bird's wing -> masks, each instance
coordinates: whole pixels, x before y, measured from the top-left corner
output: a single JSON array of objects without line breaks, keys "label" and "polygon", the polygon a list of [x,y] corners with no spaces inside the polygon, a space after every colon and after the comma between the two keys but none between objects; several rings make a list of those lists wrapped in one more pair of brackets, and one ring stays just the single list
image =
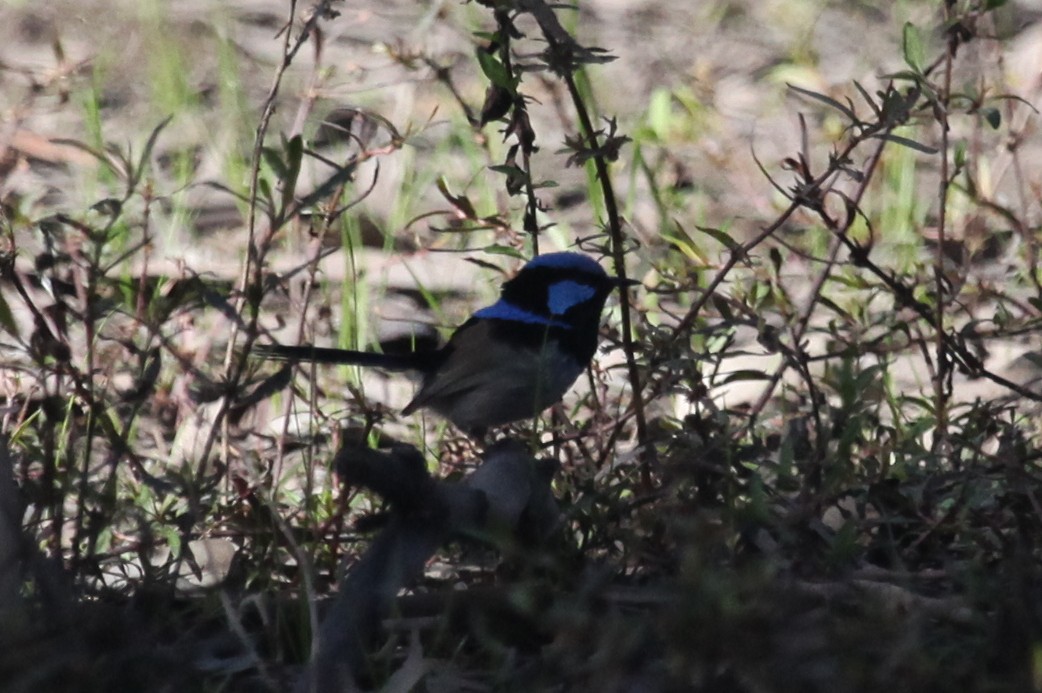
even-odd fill
[{"label": "bird's wing", "polygon": [[422,407],[429,406],[437,410],[436,401],[456,398],[465,392],[486,387],[505,387],[512,383],[533,383],[538,377],[539,362],[533,356],[530,349],[510,344],[492,334],[492,322],[487,320],[470,320],[458,329],[444,348],[444,359],[425,382],[418,393],[402,412],[407,415]]}]

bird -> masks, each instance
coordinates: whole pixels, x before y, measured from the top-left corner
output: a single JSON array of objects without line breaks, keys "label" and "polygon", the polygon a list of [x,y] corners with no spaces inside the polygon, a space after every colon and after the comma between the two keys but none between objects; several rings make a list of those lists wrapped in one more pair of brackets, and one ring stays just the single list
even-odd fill
[{"label": "bird", "polygon": [[500,297],[495,303],[480,309],[456,329],[444,345],[400,354],[275,344],[255,345],[253,355],[267,359],[376,367],[391,371],[415,371],[422,377],[418,392],[401,412],[407,416],[422,408],[430,409],[470,436],[482,438],[488,429],[531,418],[559,401],[590,363],[597,349],[601,314],[608,296],[616,289],[623,290],[640,282],[611,276],[592,257],[567,250],[539,255],[525,263],[515,276],[502,284]]}]

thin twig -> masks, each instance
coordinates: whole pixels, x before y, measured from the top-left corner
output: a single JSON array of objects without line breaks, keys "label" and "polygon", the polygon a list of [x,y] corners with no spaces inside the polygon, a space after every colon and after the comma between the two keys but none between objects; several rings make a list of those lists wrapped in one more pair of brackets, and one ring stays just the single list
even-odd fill
[{"label": "thin twig", "polygon": [[[949,135],[948,112],[950,103],[952,71],[955,47],[950,38],[946,43],[943,70],[943,83],[938,97],[934,115],[940,127],[940,168],[938,196],[938,219],[937,238],[934,261],[935,321],[935,343],[937,370],[934,380],[934,411],[936,418],[934,449],[946,457],[949,450],[948,419],[948,408],[951,391],[952,364],[948,352],[945,334],[946,280],[944,271],[948,214],[947,202],[950,184],[948,156],[949,152]],[[944,4],[945,27],[951,22],[951,5]]]}]

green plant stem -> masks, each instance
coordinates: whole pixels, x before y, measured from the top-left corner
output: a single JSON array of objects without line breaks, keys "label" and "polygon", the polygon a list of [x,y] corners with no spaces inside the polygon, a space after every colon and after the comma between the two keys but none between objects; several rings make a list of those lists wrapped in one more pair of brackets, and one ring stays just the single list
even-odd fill
[{"label": "green plant stem", "polygon": [[[947,204],[950,184],[948,159],[949,149],[949,127],[947,115],[950,103],[953,55],[954,47],[950,40],[946,45],[943,69],[943,84],[939,94],[935,116],[940,126],[940,169],[938,197],[939,204],[937,238],[934,262],[935,302],[936,371],[934,375],[934,405],[937,422],[933,448],[945,456],[949,450],[948,411],[952,365],[945,337],[944,325],[945,309],[947,305],[944,266],[944,258],[946,242]],[[951,22],[951,6],[944,4],[944,22],[946,27]]]},{"label": "green plant stem", "polygon": [[[620,217],[605,157],[601,153],[596,131],[577,84],[573,69],[560,69],[559,73],[567,88],[589,148],[594,153],[593,160],[605,201],[612,255],[616,274],[622,280],[626,280],[624,241]],[[632,330],[632,324],[628,301],[624,299],[620,303],[621,307],[622,337],[632,395],[633,408],[642,465],[642,482],[647,490],[651,488],[651,469],[656,457],[647,429],[640,374],[636,362]],[[536,20],[551,52],[561,55],[570,55],[578,48],[570,34],[562,27],[552,9],[543,0],[518,0],[518,8],[531,14]]]},{"label": "green plant stem", "polygon": [[[851,214],[842,228],[832,228],[834,235],[834,242],[830,250],[826,269],[812,288],[809,301],[792,333],[793,348],[801,351],[801,356],[806,357],[800,346],[809,324],[814,308],[817,304],[824,284],[830,274],[838,252],[837,244],[841,244],[844,237],[856,218],[856,214]],[[766,405],[789,365],[784,359],[776,370],[764,391],[749,412],[744,431],[751,431],[757,417]],[[862,174],[861,183],[850,200],[856,208],[867,191],[869,183],[872,180],[886,144],[886,140],[881,139]],[[835,226],[831,219],[825,219],[826,225]]]},{"label": "green plant stem", "polygon": [[[240,293],[236,305],[237,312],[248,309],[249,315],[245,328],[246,340],[242,354],[236,357],[236,343],[239,331],[238,324],[233,322],[225,359],[226,380],[229,393],[233,393],[245,370],[248,350],[256,336],[263,282],[263,264],[275,228],[269,228],[259,242],[257,234],[257,217],[258,191],[263,144],[275,109],[275,102],[284,75],[297,53],[313,33],[319,20],[324,17],[329,0],[316,7],[301,30],[296,42],[292,42],[292,29],[296,14],[297,0],[291,0],[283,47],[283,59],[278,68],[268,93],[257,129],[252,153],[247,218],[248,249],[240,282]],[[203,475],[219,431],[224,431],[223,440],[228,441],[227,414],[233,395],[223,397],[199,461],[199,476]]]},{"label": "green plant stem", "polygon": [[[633,408],[642,460],[642,481],[648,490],[651,485],[651,466],[656,456],[649,438],[643,404],[640,374],[636,363],[629,303],[625,296],[620,303],[623,344],[633,399]],[[593,159],[604,197],[605,207],[608,217],[608,227],[611,239],[611,248],[616,275],[622,280],[626,279],[624,240],[620,217],[607,163],[603,155],[597,154]],[[572,73],[565,73],[564,79],[589,146],[595,152],[599,150],[599,142],[589,114]],[[547,33],[547,39],[553,44],[553,38]]]}]

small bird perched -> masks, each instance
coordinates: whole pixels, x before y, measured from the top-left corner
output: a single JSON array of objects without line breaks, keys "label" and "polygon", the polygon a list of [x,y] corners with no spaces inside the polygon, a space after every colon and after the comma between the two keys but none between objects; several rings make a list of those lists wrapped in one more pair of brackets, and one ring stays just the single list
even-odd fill
[{"label": "small bird perched", "polygon": [[597,348],[601,312],[610,291],[639,283],[609,276],[595,260],[572,251],[543,254],[526,263],[516,276],[503,284],[499,301],[474,313],[441,348],[401,354],[388,354],[306,346],[256,345],[254,354],[263,358],[378,367],[390,370],[411,370],[422,374],[422,387],[402,412],[407,415],[421,408],[430,408],[468,434],[480,437],[487,428],[533,417],[560,400],[590,362]]}]

